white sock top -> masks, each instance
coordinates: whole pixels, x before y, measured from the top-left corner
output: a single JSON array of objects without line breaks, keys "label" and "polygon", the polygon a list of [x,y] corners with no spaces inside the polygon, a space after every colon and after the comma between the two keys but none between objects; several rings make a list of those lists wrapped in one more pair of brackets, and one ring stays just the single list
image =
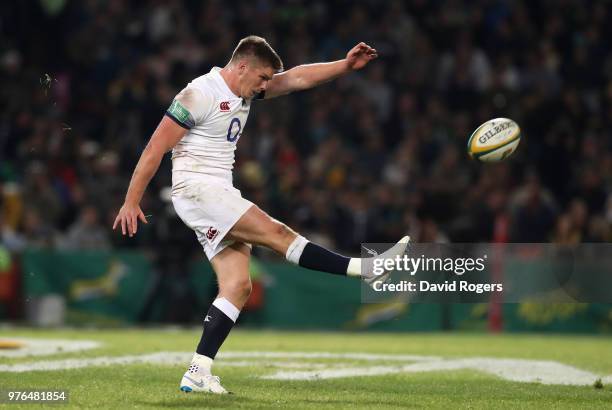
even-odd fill
[{"label": "white sock top", "polygon": [[350,258],[349,263],[347,269],[347,276],[352,276],[361,277],[362,274],[361,269],[361,258]]},{"label": "white sock top", "polygon": [[289,246],[286,253],[286,259],[294,264],[298,265],[301,256],[305,247],[309,241],[302,236],[298,235],[294,240]]},{"label": "white sock top", "polygon": [[222,297],[223,298],[217,298],[213,303],[213,305],[223,312],[227,316],[235,323],[241,311],[236,307],[228,300]]}]

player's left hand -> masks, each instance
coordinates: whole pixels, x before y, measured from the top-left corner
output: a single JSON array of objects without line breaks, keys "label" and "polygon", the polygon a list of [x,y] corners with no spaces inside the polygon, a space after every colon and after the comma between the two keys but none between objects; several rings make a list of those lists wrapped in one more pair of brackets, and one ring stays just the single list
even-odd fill
[{"label": "player's left hand", "polygon": [[353,70],[358,70],[362,68],[366,65],[372,60],[378,57],[377,51],[373,48],[363,42],[361,42],[358,44],[348,52],[346,58],[349,68]]}]

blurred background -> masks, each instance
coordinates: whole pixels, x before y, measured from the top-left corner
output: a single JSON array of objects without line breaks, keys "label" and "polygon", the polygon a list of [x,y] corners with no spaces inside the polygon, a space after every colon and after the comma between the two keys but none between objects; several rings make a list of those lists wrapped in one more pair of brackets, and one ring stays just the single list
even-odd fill
[{"label": "blurred background", "polygon": [[[361,242],[394,242],[407,232],[418,242],[552,242],[567,245],[610,241],[612,216],[612,34],[610,2],[572,0],[508,1],[499,0],[397,1],[117,1],[32,0],[0,4],[0,105],[0,320],[41,325],[75,324],[116,325],[139,323],[198,323],[215,293],[215,282],[196,237],[174,214],[169,198],[171,161],[167,155],[141,203],[151,222],[130,239],[110,230],[138,157],[174,95],[192,79],[226,63],[239,39],[250,34],[263,35],[278,52],[288,68],[304,63],[341,59],[360,40],[377,48],[380,58],[361,71],[312,90],[254,104],[236,155],[235,183],[245,197],[312,240],[343,252],[358,254]],[[282,328],[409,330],[453,329],[611,331],[612,309],[609,305],[414,305],[359,305],[359,284],[295,269],[265,250],[256,250],[252,268],[255,290],[242,319],[245,325]],[[524,136],[517,152],[508,161],[484,165],[468,159],[465,148],[468,136],[481,122],[500,116],[512,118],[520,124]]]}]

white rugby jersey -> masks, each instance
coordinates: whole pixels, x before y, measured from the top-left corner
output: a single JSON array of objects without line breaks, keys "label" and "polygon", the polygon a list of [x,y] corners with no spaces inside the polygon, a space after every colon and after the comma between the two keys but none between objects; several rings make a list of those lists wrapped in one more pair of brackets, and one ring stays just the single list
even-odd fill
[{"label": "white rugby jersey", "polygon": [[[210,72],[193,80],[176,97],[165,114],[188,131],[172,151],[173,175],[173,181],[186,178],[211,176],[224,179],[231,184],[236,145],[246,124],[250,109],[251,100],[246,100],[234,94],[230,89],[220,73],[221,68],[213,67]],[[263,98],[263,93],[254,98]]]}]

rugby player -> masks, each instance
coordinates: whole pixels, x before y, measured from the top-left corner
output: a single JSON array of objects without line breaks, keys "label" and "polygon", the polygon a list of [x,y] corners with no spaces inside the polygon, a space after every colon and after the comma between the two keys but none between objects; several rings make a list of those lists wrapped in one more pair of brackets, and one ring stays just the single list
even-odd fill
[{"label": "rugby player", "polygon": [[[288,261],[308,269],[362,278],[369,282],[377,278],[368,267],[362,272],[362,259],[342,256],[309,241],[282,223],[268,215],[247,199],[233,186],[232,175],[235,149],[246,123],[252,102],[259,99],[272,98],[313,87],[363,67],[377,57],[377,51],[363,42],[351,49],[344,59],[332,62],[303,65],[284,71],[281,59],[264,38],[249,35],[240,41],[224,68],[215,67],[208,73],[193,80],[176,96],[144,149],[133,173],[124,202],[114,222],[113,229],[121,227],[122,235],[136,235],[138,222],[148,223],[139,204],[147,185],[156,172],[165,153],[172,149],[172,201],[177,214],[195,233],[217,276],[219,293],[205,316],[203,333],[192,360],[180,383],[180,389],[187,392],[200,391],[223,394],[227,392],[211,369],[216,354],[232,328],[250,294],[249,262],[252,245],[265,246],[284,256]],[[403,253],[409,240],[405,237],[387,252],[386,256]]]}]

